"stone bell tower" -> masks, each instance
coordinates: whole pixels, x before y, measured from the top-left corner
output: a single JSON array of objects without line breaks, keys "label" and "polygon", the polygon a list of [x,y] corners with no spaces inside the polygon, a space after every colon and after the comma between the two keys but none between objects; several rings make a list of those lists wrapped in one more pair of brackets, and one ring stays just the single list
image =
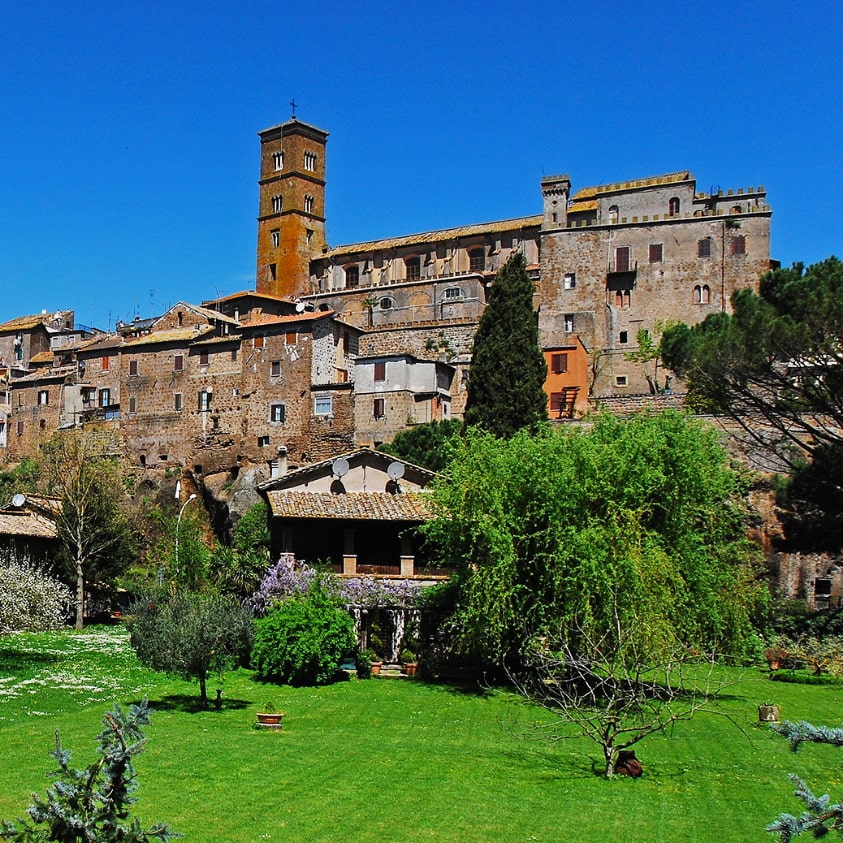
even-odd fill
[{"label": "stone bell tower", "polygon": [[301,295],[310,292],[310,258],[321,254],[325,243],[325,156],[328,133],[298,120],[293,116],[291,120],[259,132],[261,147],[260,191],[258,228],[256,292],[280,297]]}]

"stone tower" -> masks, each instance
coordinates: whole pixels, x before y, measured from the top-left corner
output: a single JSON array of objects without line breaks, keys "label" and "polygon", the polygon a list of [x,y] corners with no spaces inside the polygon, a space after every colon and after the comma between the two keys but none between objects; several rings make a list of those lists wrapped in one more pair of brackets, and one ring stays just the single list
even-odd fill
[{"label": "stone tower", "polygon": [[311,257],[321,254],[325,244],[325,155],[328,133],[294,118],[289,121],[259,132],[261,143],[260,199],[259,204],[256,285],[257,292],[280,297],[302,295],[310,292],[309,267]]},{"label": "stone tower", "polygon": [[566,174],[546,176],[541,179],[541,187],[543,198],[543,230],[549,230],[564,229],[567,224],[567,209],[571,186],[570,176]]}]

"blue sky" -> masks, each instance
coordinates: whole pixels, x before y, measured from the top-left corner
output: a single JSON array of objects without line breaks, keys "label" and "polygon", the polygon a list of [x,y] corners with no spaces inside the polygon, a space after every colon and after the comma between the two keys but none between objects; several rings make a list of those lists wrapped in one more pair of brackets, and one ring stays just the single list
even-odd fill
[{"label": "blue sky", "polygon": [[254,287],[259,130],[288,119],[295,96],[298,118],[328,130],[327,236],[332,245],[540,212],[541,174],[570,172],[574,188],[690,168],[702,189],[765,185],[773,212],[772,255],[787,265],[797,260],[811,263],[842,251],[839,200],[843,195],[843,86],[839,45],[843,8],[839,0],[797,3],[712,0],[702,3],[441,2],[414,3],[282,2],[49,2],[32,0],[0,9],[0,321],[45,309],[73,308],[79,322],[107,329],[119,319],[155,315],[177,300],[198,301]]}]

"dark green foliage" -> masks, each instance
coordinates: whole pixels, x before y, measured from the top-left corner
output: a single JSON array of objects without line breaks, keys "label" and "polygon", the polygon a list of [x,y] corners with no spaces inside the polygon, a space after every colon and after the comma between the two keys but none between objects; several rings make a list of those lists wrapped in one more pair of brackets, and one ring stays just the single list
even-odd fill
[{"label": "dark green foliage", "polygon": [[806,546],[816,546],[825,534],[827,547],[837,546],[843,533],[843,486],[840,481],[843,449],[843,263],[834,257],[804,269],[802,264],[769,272],[761,279],[759,293],[746,289],[736,291],[732,298],[733,314],[717,313],[691,328],[683,325],[667,330],[662,340],[663,363],[688,382],[690,405],[701,411],[728,414],[744,425],[747,437],[796,470],[789,494],[795,513],[808,519],[803,531]]},{"label": "dark green foliage", "polygon": [[274,682],[301,685],[325,684],[333,679],[344,656],[353,651],[355,644],[354,624],[350,616],[326,590],[321,583],[315,582],[306,593],[293,595],[274,604],[266,616],[256,621],[256,633],[252,656],[253,666],[261,677]]},{"label": "dark green foliage", "polygon": [[[799,817],[784,813],[773,823],[767,827],[768,831],[781,834],[782,843],[787,843],[795,836],[808,832],[815,838],[822,838],[830,831],[836,831],[839,836],[843,836],[843,802],[832,803],[828,795],[816,797],[806,783],[797,776],[789,777],[797,787],[795,794],[805,805],[806,809]],[[839,747],[843,745],[843,729],[822,726],[818,727],[804,721],[797,723],[786,721],[780,724],[774,724],[770,727],[789,741],[792,750],[796,752],[803,743],[810,742],[830,745]]]},{"label": "dark green foliage", "polygon": [[368,651],[357,651],[355,654],[355,664],[357,677],[360,679],[370,679],[372,675],[371,658]]},{"label": "dark green foliage", "polygon": [[521,433],[508,442],[470,431],[461,453],[435,487],[437,515],[423,530],[442,557],[436,561],[455,570],[460,648],[481,653],[493,664],[517,650],[533,635],[546,635],[570,644],[573,637],[600,639],[606,630],[622,627],[627,641],[643,658],[680,645],[739,658],[756,657],[759,645],[750,620],[753,602],[762,599],[763,590],[754,585],[749,566],[756,552],[746,538],[742,479],[732,471],[714,430],[674,412],[657,415],[642,414],[626,420],[600,416],[591,430],[563,430],[534,437]]},{"label": "dark green foliage", "polygon": [[63,748],[56,732],[56,749],[50,753],[56,760],[59,768],[53,773],[58,777],[43,799],[34,794],[32,804],[28,809],[29,819],[19,819],[16,823],[4,822],[0,828],[0,840],[27,843],[58,841],[65,843],[148,843],[153,840],[166,841],[181,836],[170,831],[166,825],[157,824],[146,831],[142,830],[139,819],[130,816],[130,806],[138,801],[133,795],[138,786],[132,758],[142,750],[146,740],[140,728],[149,724],[149,709],[145,698],[140,705],[131,705],[127,714],[117,705],[103,717],[104,728],[97,738],[99,759],[83,770],[70,767],[71,753]]},{"label": "dark green foliage", "polygon": [[462,423],[458,419],[416,425],[409,429],[398,433],[392,442],[378,446],[378,450],[436,472],[442,471],[446,466],[453,452],[453,440],[462,432]]},{"label": "dark green foliage", "polygon": [[20,493],[35,492],[40,474],[40,468],[35,460],[26,457],[18,465],[11,469],[0,471],[0,506],[6,506],[15,494]]},{"label": "dark green foliage", "polygon": [[200,681],[200,704],[207,706],[206,680],[209,674],[219,674],[247,661],[254,633],[251,613],[233,596],[213,593],[169,592],[161,591],[140,596],[129,608],[131,644],[141,662],[157,670]]},{"label": "dark green foliage", "polygon": [[263,501],[251,507],[239,520],[235,528],[230,546],[223,545],[216,547],[210,556],[210,573],[212,580],[219,589],[245,597],[253,594],[270,566],[270,536],[267,517],[267,506]]},{"label": "dark green foliage", "polygon": [[547,396],[543,389],[547,368],[539,346],[537,322],[533,306],[534,285],[527,276],[525,255],[516,252],[497,274],[489,292],[488,303],[480,321],[473,345],[465,419],[467,425],[480,427],[499,437],[509,437],[522,428],[534,429],[547,418]]}]

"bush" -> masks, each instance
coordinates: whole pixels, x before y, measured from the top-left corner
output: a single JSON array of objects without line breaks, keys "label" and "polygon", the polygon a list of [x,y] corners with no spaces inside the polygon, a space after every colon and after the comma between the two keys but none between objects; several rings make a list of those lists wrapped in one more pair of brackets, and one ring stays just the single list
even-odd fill
[{"label": "bush", "polygon": [[21,630],[38,631],[59,628],[65,623],[72,597],[68,587],[28,564],[17,562],[0,565],[0,636]]},{"label": "bush", "polygon": [[350,616],[326,590],[322,582],[315,582],[305,594],[293,594],[285,600],[274,604],[267,615],[256,622],[256,635],[252,655],[253,666],[260,677],[272,681],[297,685],[325,684],[333,678],[344,655],[355,647],[354,625]]}]

